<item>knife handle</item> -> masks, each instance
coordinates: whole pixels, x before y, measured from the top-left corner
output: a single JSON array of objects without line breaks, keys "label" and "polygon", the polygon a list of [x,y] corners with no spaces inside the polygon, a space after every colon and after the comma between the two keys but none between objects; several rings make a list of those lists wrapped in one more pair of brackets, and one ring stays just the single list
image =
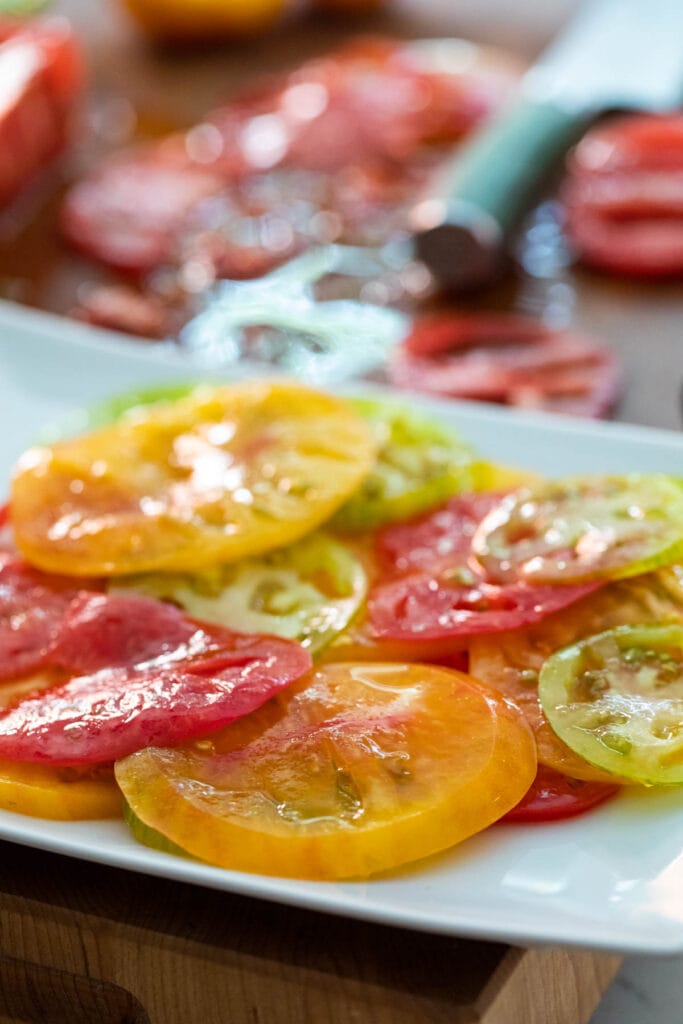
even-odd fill
[{"label": "knife handle", "polygon": [[589,122],[591,116],[584,110],[569,110],[553,103],[523,96],[499,115],[460,150],[436,186],[435,192],[418,204],[412,212],[413,245],[416,257],[426,264],[441,286],[450,291],[462,291],[488,284],[500,271],[510,234],[532,201],[536,187],[556,162],[579,137]]}]

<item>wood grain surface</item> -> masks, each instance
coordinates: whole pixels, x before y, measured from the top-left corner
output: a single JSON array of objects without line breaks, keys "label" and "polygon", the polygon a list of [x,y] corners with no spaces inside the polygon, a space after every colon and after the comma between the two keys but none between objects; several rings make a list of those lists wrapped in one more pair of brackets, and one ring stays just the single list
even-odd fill
[{"label": "wood grain surface", "polygon": [[[618,967],[619,957],[555,949],[519,950],[495,944],[431,936],[313,913],[131,874],[7,844],[0,844],[0,1023],[49,1024],[304,1024],[309,1022],[401,1024],[585,1024]],[[258,71],[279,69],[328,48],[359,28],[410,36],[459,35],[512,50],[524,60],[532,59],[575,6],[568,0],[520,4],[510,0],[402,0],[365,22],[303,19],[263,39],[235,46],[181,54],[153,50],[136,34],[112,0],[63,0],[58,4],[84,32],[93,68],[93,94],[109,102],[129,101],[149,126],[188,124]],[[633,285],[570,269],[550,280],[519,276],[478,299],[478,304],[557,312],[557,320],[597,334],[615,346],[624,360],[627,386],[619,418],[680,429],[679,394],[683,378],[681,286]]]}]

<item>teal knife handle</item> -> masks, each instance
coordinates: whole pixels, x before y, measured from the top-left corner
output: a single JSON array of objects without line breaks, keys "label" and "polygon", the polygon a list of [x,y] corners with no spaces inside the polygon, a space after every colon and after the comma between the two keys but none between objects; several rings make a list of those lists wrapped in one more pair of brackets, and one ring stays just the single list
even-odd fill
[{"label": "teal knife handle", "polygon": [[460,150],[438,184],[437,193],[420,203],[413,212],[414,244],[417,257],[423,261],[442,285],[453,290],[463,290],[488,283],[500,269],[510,233],[530,206],[539,184],[558,160],[578,138],[588,124],[589,116],[585,110],[568,110],[551,103],[523,98],[505,110]]}]

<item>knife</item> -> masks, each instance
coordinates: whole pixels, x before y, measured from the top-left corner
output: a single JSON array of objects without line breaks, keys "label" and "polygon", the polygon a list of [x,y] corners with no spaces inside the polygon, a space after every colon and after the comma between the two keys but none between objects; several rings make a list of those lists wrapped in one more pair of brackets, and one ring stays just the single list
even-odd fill
[{"label": "knife", "polygon": [[584,0],[577,15],[524,77],[515,100],[461,148],[434,191],[414,208],[411,219],[413,257],[425,264],[441,287],[456,293],[488,284],[503,268],[509,237],[530,204],[542,180],[598,114],[612,109],[658,111],[674,110],[683,98],[683,0]]}]

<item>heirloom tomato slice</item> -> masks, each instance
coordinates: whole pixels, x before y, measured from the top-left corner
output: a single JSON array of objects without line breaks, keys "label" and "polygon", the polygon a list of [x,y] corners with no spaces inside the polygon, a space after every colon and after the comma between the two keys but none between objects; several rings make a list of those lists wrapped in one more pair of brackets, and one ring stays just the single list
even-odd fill
[{"label": "heirloom tomato slice", "polygon": [[148,748],[116,764],[116,777],[129,806],[140,821],[195,857],[229,869],[307,878],[333,879],[366,877],[444,850],[496,821],[522,798],[535,774],[535,751],[532,736],[515,706],[459,672],[429,665],[326,664],[246,720],[197,742],[170,749]]},{"label": "heirloom tomato slice", "polygon": [[374,443],[364,420],[345,401],[283,381],[259,381],[197,390],[182,400],[161,404],[88,435],[29,450],[21,459],[13,482],[11,507],[17,545],[30,561],[40,567],[75,575],[98,574],[119,575],[145,571],[194,571],[268,551],[299,539],[334,513],[361,483],[374,462]]},{"label": "heirloom tomato slice", "polygon": [[[121,795],[113,775],[113,765],[99,765],[82,768],[57,768],[46,765],[26,764],[2,760],[0,764],[0,807],[13,812],[53,820],[83,820],[118,817],[121,813]],[[63,678],[57,669],[51,668],[39,673],[3,683],[0,687],[0,709],[10,708],[24,698],[34,696],[55,686]]]},{"label": "heirloom tomato slice", "polygon": [[220,727],[256,709],[280,689],[302,676],[311,666],[310,656],[300,645],[277,637],[240,634],[187,620],[179,610],[146,597],[92,594],[79,599],[55,649],[62,663],[84,673],[36,694],[30,692],[0,714],[0,759],[65,767],[111,762],[149,744],[173,744]]},{"label": "heirloom tomato slice", "polygon": [[590,764],[562,741],[550,726],[539,701],[538,680],[543,663],[556,652],[600,630],[643,623],[683,623],[683,571],[678,567],[667,567],[652,573],[608,584],[566,609],[527,629],[473,638],[469,646],[471,674],[499,690],[515,701],[525,715],[535,733],[539,762],[573,778],[600,781],[614,781],[611,775]]},{"label": "heirloom tomato slice", "polygon": [[368,617],[374,636],[381,640],[430,642],[520,627],[534,622],[582,597],[597,585],[592,583],[575,586],[534,586],[515,581],[501,585],[487,579],[483,573],[469,564],[472,541],[482,520],[500,506],[501,496],[483,493],[458,496],[444,506],[410,522],[390,526],[379,532],[375,546],[378,563],[387,573],[372,586],[368,600]]},{"label": "heirloom tomato slice", "polygon": [[313,653],[318,652],[346,627],[359,610],[367,591],[367,578],[362,564],[346,546],[318,531],[290,546],[230,565],[217,566],[200,574],[151,574],[118,580],[117,591],[130,590],[173,602],[194,618],[227,627],[241,632],[271,634],[296,640]]},{"label": "heirloom tomato slice", "polygon": [[353,399],[351,404],[368,422],[374,436],[378,454],[374,467],[358,489],[334,517],[333,525],[343,531],[357,531],[371,528],[387,522],[406,519],[443,502],[453,493],[473,489],[476,469],[475,457],[470,447],[439,424],[397,403],[387,400]]},{"label": "heirloom tomato slice", "polygon": [[583,814],[611,798],[618,793],[621,787],[615,784],[575,779],[571,778],[545,766],[539,765],[536,777],[527,793],[516,807],[506,814],[502,821],[513,823],[536,823],[561,820]]},{"label": "heirloom tomato slice", "polygon": [[122,800],[120,791],[114,779],[112,765],[99,765],[83,769],[71,768],[57,768],[45,765],[0,761],[0,807],[13,812],[45,819],[71,821],[115,818],[121,816]]},{"label": "heirloom tomato slice", "polygon": [[565,584],[574,582],[635,576],[674,561],[683,551],[683,486],[664,474],[631,474],[624,476],[583,476],[550,481],[532,489],[522,489],[505,498],[481,523],[473,540],[473,552],[491,580],[499,582],[519,580],[535,583]]},{"label": "heirloom tomato slice", "polygon": [[539,694],[542,706],[553,729],[578,754],[604,771],[648,785],[683,785],[683,627],[678,624],[623,626],[589,637],[559,651],[544,663],[539,678]]}]

